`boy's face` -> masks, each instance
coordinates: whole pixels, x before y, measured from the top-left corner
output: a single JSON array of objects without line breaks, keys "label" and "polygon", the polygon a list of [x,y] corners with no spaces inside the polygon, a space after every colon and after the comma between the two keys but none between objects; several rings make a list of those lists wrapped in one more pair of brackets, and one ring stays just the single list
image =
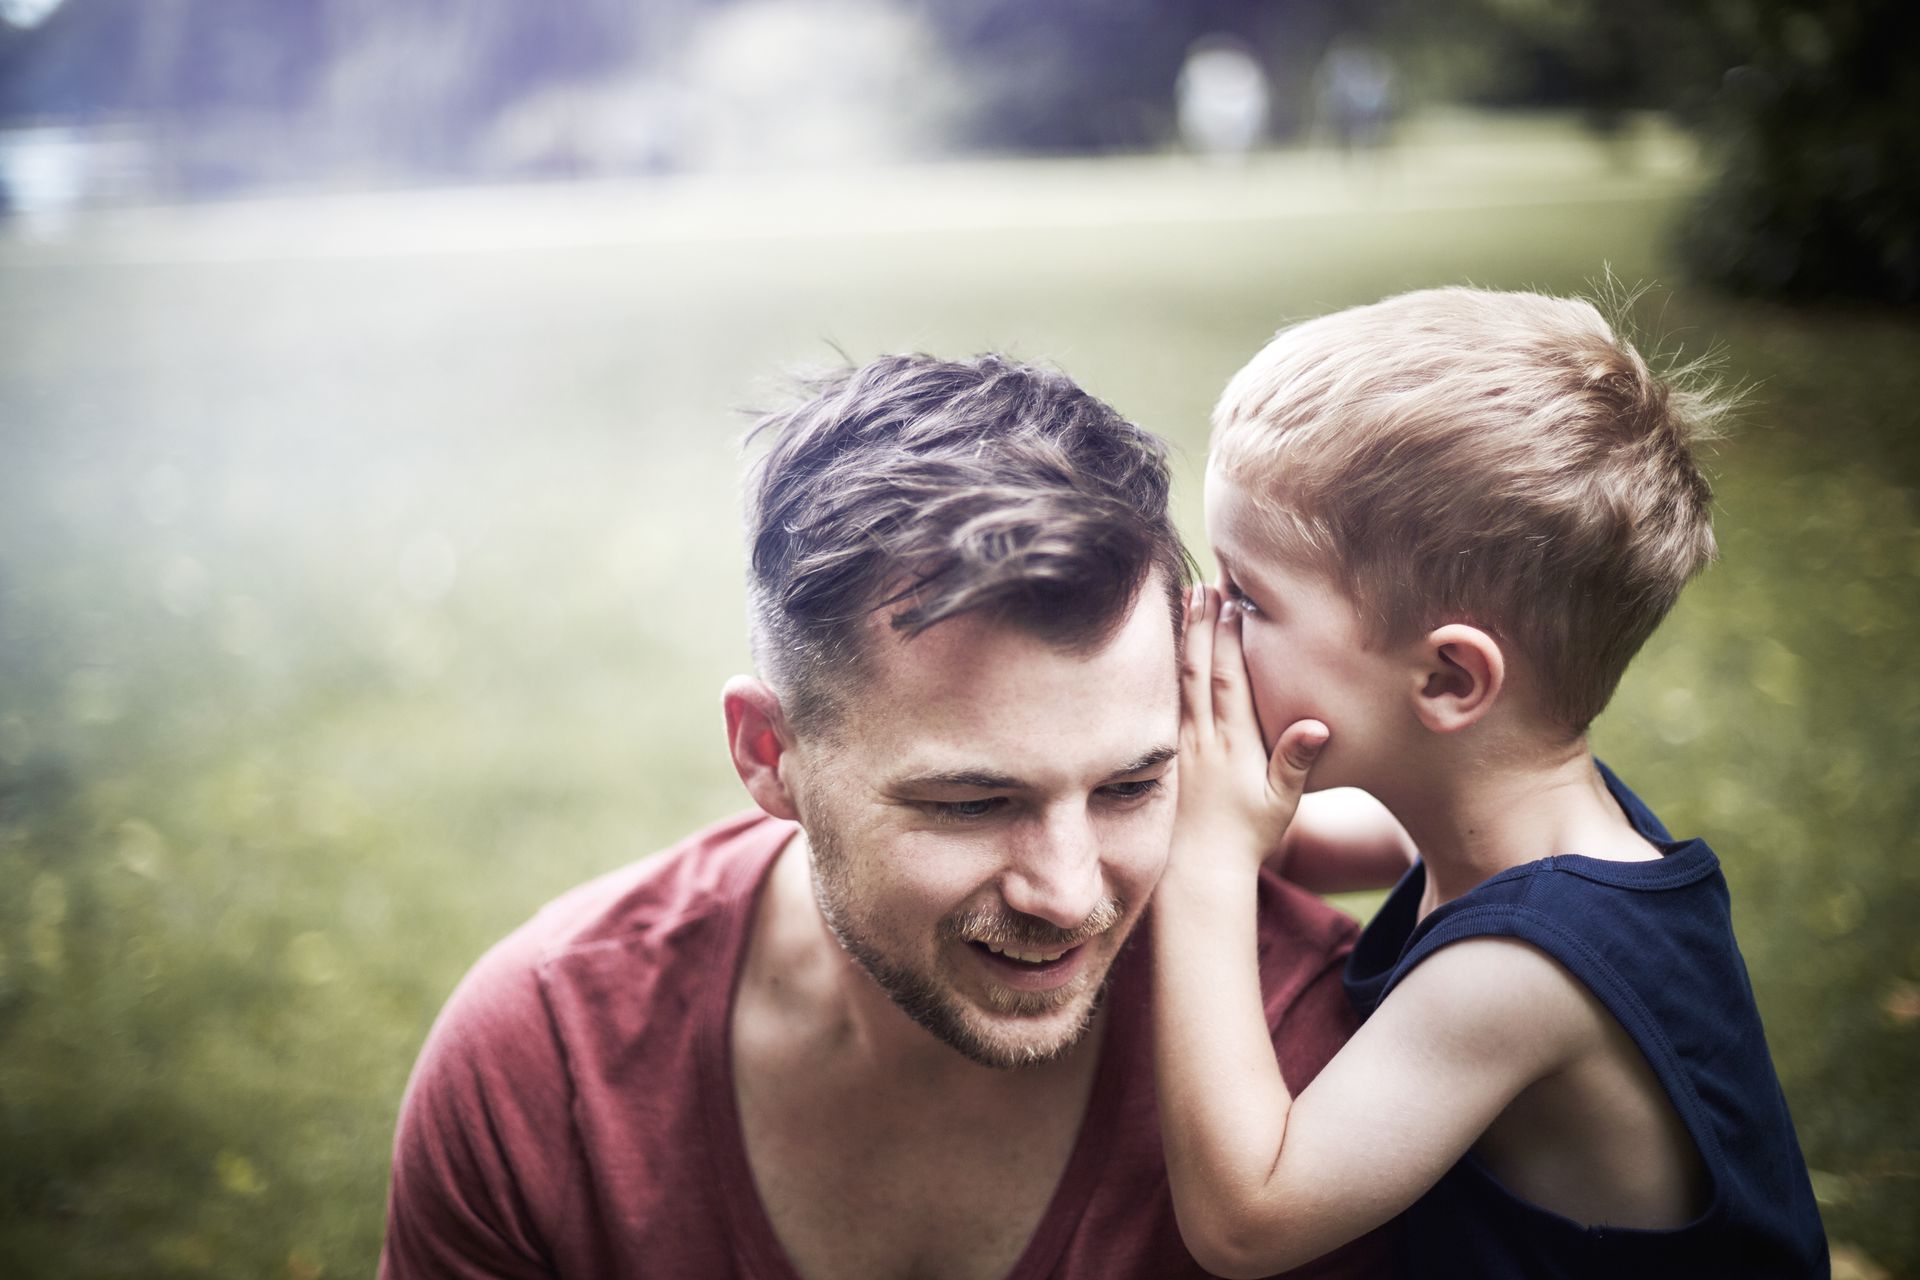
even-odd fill
[{"label": "boy's face", "polygon": [[1320,719],[1333,733],[1313,771],[1309,789],[1370,785],[1401,753],[1398,747],[1418,725],[1411,697],[1419,683],[1415,668],[1395,654],[1370,648],[1356,610],[1341,590],[1325,576],[1289,562],[1274,552],[1259,511],[1238,482],[1210,470],[1206,481],[1206,519],[1209,538],[1220,567],[1219,589],[1243,611],[1242,637],[1245,660],[1263,737],[1269,750],[1287,725],[1304,718]]}]

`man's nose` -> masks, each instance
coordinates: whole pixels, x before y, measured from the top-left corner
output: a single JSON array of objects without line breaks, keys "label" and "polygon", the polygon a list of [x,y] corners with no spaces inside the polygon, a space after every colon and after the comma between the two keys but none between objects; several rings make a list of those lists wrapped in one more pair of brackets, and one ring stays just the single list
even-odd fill
[{"label": "man's nose", "polygon": [[1042,919],[1065,930],[1082,925],[1105,898],[1099,846],[1087,812],[1058,812],[1049,810],[1021,832],[1009,867],[1002,879],[1002,896],[1010,909]]}]

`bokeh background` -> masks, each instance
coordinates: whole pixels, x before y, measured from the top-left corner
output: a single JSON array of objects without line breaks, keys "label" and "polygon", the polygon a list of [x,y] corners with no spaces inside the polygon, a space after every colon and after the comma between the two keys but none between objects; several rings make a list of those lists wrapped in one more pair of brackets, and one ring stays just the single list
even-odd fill
[{"label": "bokeh background", "polygon": [[468,963],[551,895],[745,805],[723,753],[716,691],[747,663],[737,507],[744,411],[782,398],[780,370],[896,350],[1003,351],[1056,364],[1177,447],[1182,526],[1200,542],[1198,477],[1212,395],[1279,324],[1408,288],[1451,282],[1566,292],[1645,286],[1629,310],[1657,350],[1715,357],[1750,408],[1712,457],[1724,559],[1692,588],[1597,728],[1597,746],[1675,826],[1722,851],[1749,966],[1844,1277],[1920,1276],[1920,848],[1920,683],[1912,656],[1920,612],[1920,200],[1920,88],[1909,5],[1617,0],[1099,0],[583,0],[539,6],[477,0],[0,0],[0,1049],[0,1275],[41,1277],[353,1277],[374,1265],[397,1098],[431,1017]]}]

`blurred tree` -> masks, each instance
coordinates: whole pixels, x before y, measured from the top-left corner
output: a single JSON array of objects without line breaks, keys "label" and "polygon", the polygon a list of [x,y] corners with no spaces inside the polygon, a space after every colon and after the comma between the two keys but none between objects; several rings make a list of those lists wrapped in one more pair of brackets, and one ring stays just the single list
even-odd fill
[{"label": "blurred tree", "polygon": [[700,0],[662,0],[636,7],[619,0],[572,0],[564,6],[516,5],[470,0],[163,0],[67,0],[33,27],[0,24],[0,121],[89,123],[136,119],[150,129],[163,186],[197,192],[259,180],[365,170],[454,175],[471,170],[472,141],[504,106],[549,85],[674,56],[707,4]]},{"label": "blurred tree", "polygon": [[962,142],[994,148],[1083,151],[1143,146],[1172,134],[1173,90],[1187,45],[1201,32],[1194,9],[1152,0],[1064,0],[1038,5],[1026,0],[921,1],[919,7],[966,75],[972,104],[962,127]]},{"label": "blurred tree", "polygon": [[1399,0],[1384,19],[1404,60],[1445,68],[1427,84],[1430,95],[1498,106],[1547,106],[1579,109],[1598,132],[1613,133],[1633,109],[1661,109],[1695,120],[1703,113],[1722,72],[1741,58],[1740,49],[1700,5],[1674,6],[1658,0],[1466,0],[1439,6]]},{"label": "blurred tree", "polygon": [[924,16],[942,36],[950,58],[966,75],[972,103],[962,144],[1020,150],[1092,151],[1162,145],[1176,137],[1175,85],[1188,50],[1203,37],[1230,37],[1254,52],[1267,74],[1271,88],[1268,133],[1281,138],[1301,131],[1310,112],[1314,70],[1332,42],[1344,32],[1367,32],[1392,0],[1198,0],[1174,5],[1161,0],[1061,0],[1041,6],[1020,0],[917,0]]},{"label": "blurred tree", "polygon": [[[581,86],[623,89],[649,80],[663,102],[684,79],[703,32],[754,6],[738,0],[574,0],[562,7],[456,0],[67,0],[30,29],[0,23],[0,122],[138,120],[151,130],[167,187],[188,191],[304,176],[388,174],[460,175],[485,170],[488,138],[501,119],[529,101]],[[1020,0],[870,0],[871,11],[895,10],[934,34],[940,66],[955,68],[965,101],[946,142],[960,148],[1085,152],[1163,145],[1175,138],[1175,85],[1186,53],[1205,35],[1233,36],[1260,59],[1272,88],[1267,134],[1284,137],[1301,129],[1310,109],[1312,73],[1332,41],[1344,32],[1366,29],[1393,0],[1061,0],[1040,6]],[[863,45],[830,4],[815,6],[822,36],[856,59]],[[891,63],[878,74],[913,74]]]},{"label": "blurred tree", "polygon": [[283,0],[268,6],[237,0],[67,0],[34,27],[18,28],[0,24],[0,119],[12,116],[96,116],[130,112],[230,110],[285,112],[304,104],[328,52],[319,35],[327,0]]},{"label": "blurred tree", "polygon": [[1689,261],[1703,277],[1736,290],[1791,297],[1856,296],[1905,303],[1920,302],[1920,78],[1908,60],[1920,31],[1920,9],[1904,0],[1752,0],[1711,10],[1751,50],[1747,58],[1727,71],[1706,122],[1706,138],[1719,172],[1687,224],[1682,241]]},{"label": "blurred tree", "polygon": [[[1793,297],[1837,295],[1920,301],[1920,79],[1902,61],[1920,28],[1920,9],[1905,0],[1728,0],[1676,6],[1657,0],[1350,0],[1053,0],[874,0],[912,14],[935,35],[965,94],[949,145],[1013,150],[1092,151],[1163,145],[1174,138],[1175,86],[1185,53],[1208,34],[1232,36],[1257,56],[1269,78],[1268,136],[1297,134],[1310,116],[1314,68],[1343,34],[1371,35],[1385,46],[1409,95],[1579,107],[1601,134],[1617,134],[1634,108],[1666,109],[1700,128],[1715,175],[1684,232],[1685,255],[1703,277],[1739,290]],[[200,191],[268,180],[360,173],[462,175],[487,170],[486,140],[505,114],[559,85],[677,85],[702,29],[742,6],[735,0],[574,0],[563,7],[443,0],[66,0],[29,28],[0,22],[0,121],[145,121],[161,188]],[[618,97],[620,114],[660,117],[639,135],[664,135],[674,128],[666,91]],[[832,35],[856,58],[858,47],[836,23]]]},{"label": "blurred tree", "polygon": [[1603,136],[1616,134],[1634,109],[1666,110],[1698,130],[1713,174],[1681,237],[1686,260],[1702,278],[1734,290],[1794,298],[1853,296],[1905,302],[1920,300],[1920,79],[1904,61],[1920,30],[1920,9],[1904,0],[1720,0],[1712,4],[1669,5],[1657,0],[1468,0],[1442,7],[1401,0],[1388,21],[1403,52],[1419,47],[1427,64],[1448,68],[1436,93],[1500,104],[1556,104],[1580,109]]}]

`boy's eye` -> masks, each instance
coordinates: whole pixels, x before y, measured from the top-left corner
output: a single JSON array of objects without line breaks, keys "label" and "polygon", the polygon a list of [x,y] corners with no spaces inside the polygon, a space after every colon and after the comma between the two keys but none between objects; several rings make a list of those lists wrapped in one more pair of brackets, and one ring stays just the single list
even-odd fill
[{"label": "boy's eye", "polygon": [[963,822],[977,820],[988,816],[1006,803],[1004,796],[958,801],[926,801],[922,806],[930,815],[943,821]]},{"label": "boy's eye", "polygon": [[1226,594],[1244,614],[1254,615],[1262,612],[1259,608],[1244,592],[1237,583],[1230,580],[1226,583]]}]

